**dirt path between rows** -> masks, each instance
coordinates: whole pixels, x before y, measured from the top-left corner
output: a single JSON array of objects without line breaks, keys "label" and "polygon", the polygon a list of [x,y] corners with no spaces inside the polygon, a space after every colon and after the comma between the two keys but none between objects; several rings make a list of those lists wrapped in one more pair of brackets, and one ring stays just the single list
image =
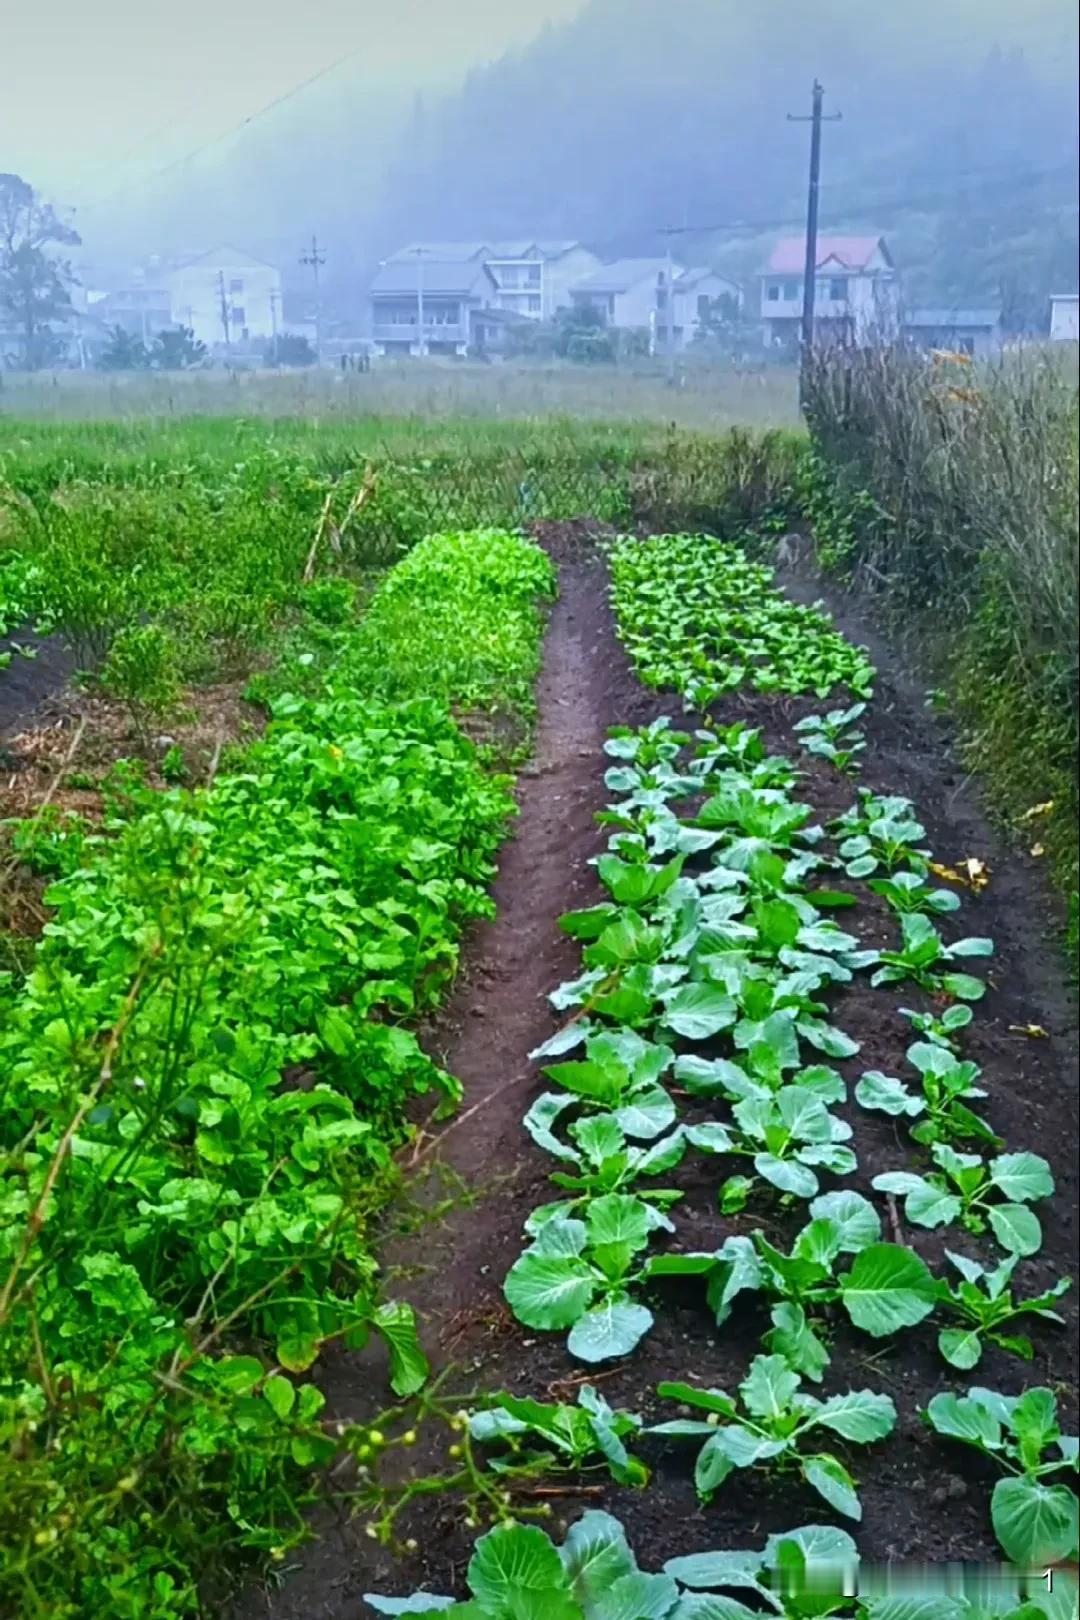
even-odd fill
[{"label": "dirt path between rows", "polygon": [[[501,1295],[502,1278],[520,1247],[522,1219],[541,1197],[542,1168],[520,1125],[535,1075],[526,1054],[553,1032],[547,993],[578,970],[578,946],[556,926],[561,912],[593,902],[595,881],[588,860],[604,846],[593,815],[603,802],[604,742],[608,726],[642,718],[656,707],[633,679],[613,632],[606,597],[606,569],[572,526],[555,526],[543,537],[560,565],[559,594],[545,638],[533,761],[518,777],[518,818],[502,854],[493,893],[498,913],[472,936],[459,985],[424,1044],[465,1086],[461,1109],[435,1146],[424,1144],[433,1171],[424,1185],[410,1187],[410,1199],[422,1206],[457,1192],[468,1196],[445,1219],[416,1228],[413,1203],[402,1212],[402,1228],[380,1250],[392,1297],[410,1300],[422,1318],[422,1337],[435,1369],[462,1362],[462,1386],[488,1387],[501,1342],[522,1362],[521,1342]],[[401,1563],[362,1534],[362,1525],[326,1511],[318,1519],[319,1539],[298,1555],[281,1590],[248,1594],[237,1620],[269,1615],[279,1620],[356,1620],[361,1591],[401,1585]],[[317,1374],[334,1418],[367,1421],[384,1394],[383,1372],[367,1356],[327,1355]],[[459,1571],[436,1559],[430,1569],[431,1585],[445,1591],[455,1586]],[[422,1446],[409,1460],[423,1463]]]}]

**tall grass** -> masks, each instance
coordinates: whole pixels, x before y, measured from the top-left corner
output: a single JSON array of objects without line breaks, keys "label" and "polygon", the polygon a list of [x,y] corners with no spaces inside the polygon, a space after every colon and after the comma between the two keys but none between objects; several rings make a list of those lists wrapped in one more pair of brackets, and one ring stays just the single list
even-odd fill
[{"label": "tall grass", "polygon": [[809,373],[806,402],[814,449],[809,497],[824,558],[893,614],[920,626],[940,654],[963,723],[972,760],[984,772],[1006,817],[1017,822],[1037,804],[1055,804],[1033,820],[1030,843],[1045,845],[1072,900],[1075,940],[1077,866],[1078,628],[1078,399],[1075,352],[1010,355],[984,368],[941,357],[935,362],[888,350],[820,354]]},{"label": "tall grass", "polygon": [[451,360],[377,362],[369,373],[341,373],[328,367],[292,373],[218,371],[166,374],[0,374],[0,437],[5,416],[59,421],[173,419],[194,415],[262,418],[301,417],[329,426],[346,422],[363,432],[365,418],[394,418],[436,423],[449,417],[481,420],[485,429],[495,420],[572,416],[581,420],[643,422],[718,431],[739,425],[751,428],[798,425],[797,389],[794,368],[778,365],[737,367],[709,362],[692,353],[680,358],[673,387],[662,362],[596,367],[560,363],[487,365]]}]

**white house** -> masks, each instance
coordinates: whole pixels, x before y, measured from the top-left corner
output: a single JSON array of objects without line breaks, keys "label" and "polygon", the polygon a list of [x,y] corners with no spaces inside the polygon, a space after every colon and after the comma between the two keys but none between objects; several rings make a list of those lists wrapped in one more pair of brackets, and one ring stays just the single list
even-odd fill
[{"label": "white house", "polygon": [[274,337],[283,329],[281,276],[278,269],[232,247],[221,246],[172,268],[166,277],[172,325],[190,326],[196,339],[210,346]]},{"label": "white house", "polygon": [[[574,307],[593,309],[606,326],[625,329],[653,329],[664,324],[666,301],[667,261],[663,258],[623,259],[601,267],[577,282],[569,290]],[[676,279],[685,273],[685,266],[674,264],[671,270]]]},{"label": "white house", "polygon": [[[371,337],[382,354],[392,356],[446,354],[466,355],[475,339],[474,318],[485,308],[496,309],[496,280],[480,257],[430,259],[425,251],[411,258],[403,254],[381,264],[370,286]],[[430,244],[444,251],[458,244]]]},{"label": "white house", "polygon": [[[899,280],[884,238],[878,235],[861,236],[819,236],[817,243],[815,286],[815,330],[820,341],[865,343],[878,338],[892,339],[897,334],[899,314]],[[806,245],[804,237],[789,237],[777,242],[762,278],[761,311],[768,346],[791,347],[798,343],[802,317]]]},{"label": "white house", "polygon": [[[702,326],[714,310],[725,309],[733,316],[737,316],[741,308],[742,294],[738,283],[705,267],[686,269],[676,277],[673,287],[674,343],[675,349],[684,349],[694,342]],[[667,342],[664,290],[658,292],[657,343]]]},{"label": "white house", "polygon": [[1080,341],[1080,293],[1051,294],[1050,337],[1052,341]]},{"label": "white house", "polygon": [[521,239],[509,241],[416,242],[392,254],[388,263],[425,261],[444,264],[478,263],[488,271],[495,286],[489,306],[536,320],[550,320],[558,309],[569,304],[570,286],[599,267],[601,260],[578,241]]}]

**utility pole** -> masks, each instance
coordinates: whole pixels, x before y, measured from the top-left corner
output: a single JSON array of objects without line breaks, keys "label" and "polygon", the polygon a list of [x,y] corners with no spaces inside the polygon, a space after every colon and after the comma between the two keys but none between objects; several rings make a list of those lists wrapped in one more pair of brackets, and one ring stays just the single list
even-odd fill
[{"label": "utility pole", "polygon": [[225,346],[228,350],[230,344],[229,313],[226,295],[225,283],[223,270],[219,270],[218,275],[219,308]]},{"label": "utility pole", "polygon": [[300,256],[300,264],[312,270],[315,299],[315,349],[317,362],[321,362],[322,340],[321,301],[319,270],[326,262],[325,252],[320,252],[315,234],[313,234],[309,251]]},{"label": "utility pole", "polygon": [[674,386],[676,379],[676,351],[675,342],[674,265],[671,239],[674,234],[680,233],[684,228],[670,226],[661,228],[657,232],[665,237],[665,315],[663,340],[667,369],[667,378],[669,385]]},{"label": "utility pole", "polygon": [[671,239],[669,234],[666,245],[666,276],[667,340],[668,385],[674,386],[676,374],[675,339],[675,326],[673,257],[671,245]]},{"label": "utility pole", "polygon": [[424,286],[423,267],[423,255],[426,250],[422,247],[418,247],[414,250],[417,260],[417,280],[416,284],[417,298],[418,344],[417,349],[418,357],[426,357],[427,349],[425,334]]},{"label": "utility pole", "polygon": [[825,118],[822,111],[824,91],[822,86],[815,78],[812,91],[812,111],[810,117],[787,114],[789,122],[810,122],[811,136],[801,332],[801,385],[805,383],[806,372],[814,341],[814,332],[821,141],[821,126],[824,121],[839,121],[842,115],[838,113]]}]

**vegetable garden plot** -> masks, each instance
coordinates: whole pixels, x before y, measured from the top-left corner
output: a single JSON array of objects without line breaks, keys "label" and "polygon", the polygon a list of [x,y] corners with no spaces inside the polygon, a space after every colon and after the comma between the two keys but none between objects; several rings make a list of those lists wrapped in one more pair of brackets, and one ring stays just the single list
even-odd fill
[{"label": "vegetable garden plot", "polygon": [[[130,780],[101,823],[28,828],[22,852],[58,876],[46,896],[51,916],[28,973],[0,977],[0,1078],[5,1259],[0,1280],[0,1361],[6,1446],[0,1470],[0,1605],[9,1613],[175,1617],[205,1612],[206,1573],[255,1555],[279,1560],[301,1534],[314,1473],[337,1455],[311,1371],[326,1343],[382,1337],[394,1392],[406,1397],[425,1382],[412,1311],[381,1288],[369,1227],[389,1188],[392,1150],[407,1136],[406,1107],[418,1093],[454,1098],[457,1086],[421,1049],[409,1024],[444,998],[469,923],[489,913],[493,858],[513,810],[510,778],[492,772],[449,711],[504,700],[524,729],[551,567],[541,551],[512,533],[429,536],[385,587],[396,634],[382,648],[377,694],[363,676],[374,656],[363,627],[335,638],[336,667],[320,671],[315,650],[294,660],[306,690],[277,681],[267,733],[203,790],[157,793]],[[445,667],[414,604],[436,587],[485,635],[483,652]]]},{"label": "vegetable garden plot", "polygon": [[[554,1088],[531,1104],[527,1125],[553,1166],[551,1195],[531,1215],[505,1290],[529,1337],[511,1377],[526,1401],[496,1402],[502,1417],[481,1419],[478,1437],[508,1436],[522,1454],[556,1450],[552,1435],[576,1433],[576,1459],[612,1476],[603,1500],[620,1511],[646,1567],[719,1547],[725,1558],[700,1563],[703,1589],[737,1567],[760,1572],[728,1598],[679,1595],[679,1573],[635,1597],[642,1614],[776,1613],[776,1589],[747,1526],[774,1530],[771,1549],[812,1514],[849,1523],[862,1551],[875,1555],[1069,1558],[1076,1542],[1075,1453],[1050,1387],[1069,1375],[1070,1349],[1053,1317],[1072,1308],[1058,1268],[1072,1257],[1047,1158],[1061,1166],[1061,1108],[1042,1118],[979,1027],[1002,999],[985,981],[988,939],[960,928],[952,891],[934,880],[916,807],[880,793],[858,799],[851,783],[864,724],[872,763],[874,715],[839,711],[796,735],[768,705],[737,699],[743,721],[717,712],[692,741],[669,722],[615,735],[609,745],[609,849],[597,868],[607,894],[565,921],[583,944],[583,972],[554,996],[562,1028],[538,1055]],[[576,1615],[607,1612],[568,1557],[545,1552],[538,1586]],[[650,648],[648,654],[713,689],[726,684],[708,648]],[[925,1613],[1011,1613],[1019,1593],[1003,1584],[994,1595],[936,1596]],[[964,1401],[970,1375],[998,1391],[978,1419],[932,1402],[948,1383]],[[970,1421],[992,1466],[968,1470],[948,1440]],[[538,1385],[559,1382],[579,1388],[580,1415],[537,1401]],[[1064,1576],[1054,1597],[1031,1589],[1032,1613],[1073,1613]],[[480,1615],[510,1612],[505,1598],[471,1582]],[[714,553],[715,543],[681,539],[671,554]],[[664,1440],[689,1449],[690,1478]],[[948,1504],[946,1520],[926,1515],[932,1501]],[[629,1482],[646,1467],[652,1480],[634,1492]],[[613,1528],[586,1520],[601,1542]],[[769,680],[768,647],[755,667]],[[799,737],[829,745],[800,751]]]}]

